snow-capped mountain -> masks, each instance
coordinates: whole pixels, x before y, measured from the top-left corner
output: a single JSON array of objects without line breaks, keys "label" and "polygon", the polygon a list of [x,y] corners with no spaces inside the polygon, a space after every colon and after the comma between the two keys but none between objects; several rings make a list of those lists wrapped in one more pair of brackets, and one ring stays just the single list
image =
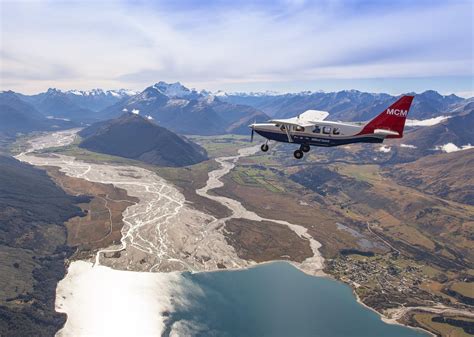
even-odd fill
[{"label": "snow-capped mountain", "polygon": [[157,90],[157,91],[170,98],[181,98],[192,99],[197,98],[202,95],[194,89],[189,89],[181,84],[180,82],[168,83],[161,81],[150,87]]},{"label": "snow-capped mountain", "polygon": [[247,125],[254,121],[261,121],[268,120],[268,116],[253,107],[224,102],[217,97],[206,91],[199,91],[187,88],[180,83],[172,83],[158,82],[140,93],[103,111],[102,118],[111,118],[117,116],[124,111],[138,110],[141,114],[150,116],[159,124],[179,133],[207,135],[231,133],[248,133]]},{"label": "snow-capped mountain", "polygon": [[140,92],[138,91],[129,90],[127,89],[109,90],[103,91],[105,90],[97,88],[95,89],[85,91],[81,90],[69,90],[64,93],[73,94],[79,96],[109,96],[121,98],[135,95]]}]

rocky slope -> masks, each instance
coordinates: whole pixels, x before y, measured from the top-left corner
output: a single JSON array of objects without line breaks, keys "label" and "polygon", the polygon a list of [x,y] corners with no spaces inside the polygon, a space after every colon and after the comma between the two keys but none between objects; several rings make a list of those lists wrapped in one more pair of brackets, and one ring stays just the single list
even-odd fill
[{"label": "rocky slope", "polygon": [[66,319],[65,315],[57,313],[54,308],[56,283],[65,276],[65,259],[71,255],[73,250],[66,245],[66,228],[63,223],[68,219],[82,214],[81,209],[74,205],[89,200],[85,197],[75,197],[68,195],[51,181],[45,172],[10,157],[0,156],[0,308],[0,330],[2,336],[52,336],[64,323]]}]

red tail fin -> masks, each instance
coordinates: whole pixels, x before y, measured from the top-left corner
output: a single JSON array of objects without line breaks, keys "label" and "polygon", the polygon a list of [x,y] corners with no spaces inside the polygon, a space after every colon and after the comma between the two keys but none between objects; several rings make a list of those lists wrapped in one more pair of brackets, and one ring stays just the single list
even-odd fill
[{"label": "red tail fin", "polygon": [[414,97],[415,96],[403,96],[397,101],[379,115],[366,124],[360,134],[365,134],[374,133],[374,130],[379,129],[397,132],[399,136],[395,135],[389,135],[385,138],[402,138],[406,119],[409,110]]}]

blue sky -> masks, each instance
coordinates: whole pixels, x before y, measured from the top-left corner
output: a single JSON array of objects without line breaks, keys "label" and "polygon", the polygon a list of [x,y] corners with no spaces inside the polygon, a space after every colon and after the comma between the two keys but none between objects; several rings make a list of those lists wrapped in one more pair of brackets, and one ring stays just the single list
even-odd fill
[{"label": "blue sky", "polygon": [[1,89],[32,93],[55,87],[63,89],[120,88],[141,89],[161,80],[181,83],[199,89],[238,91],[286,91],[318,90],[331,91],[349,89],[397,94],[435,89],[445,94],[456,93],[465,96],[474,96],[474,51],[474,2],[469,0],[447,1],[365,1],[347,0],[307,1],[132,1],[4,1],[0,2],[1,29],[0,52]]}]

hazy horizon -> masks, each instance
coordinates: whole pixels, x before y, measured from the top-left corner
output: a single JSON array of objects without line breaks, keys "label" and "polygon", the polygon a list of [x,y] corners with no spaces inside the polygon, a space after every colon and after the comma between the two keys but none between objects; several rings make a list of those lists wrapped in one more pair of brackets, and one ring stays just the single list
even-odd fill
[{"label": "hazy horizon", "polygon": [[[267,92],[271,94],[296,94],[308,91],[313,93],[318,92],[328,93],[335,92],[357,90],[355,91],[366,92],[376,94],[388,94],[395,96],[412,93],[419,94],[430,90],[434,90],[444,96],[448,96],[452,94],[464,98],[469,98],[474,97],[474,92],[471,91],[467,92],[440,92],[432,88],[428,88],[417,91],[395,92],[377,91],[363,90],[351,88],[342,88],[338,90],[324,90],[320,89],[314,90],[285,91],[281,90],[239,90],[235,91],[229,90],[215,90],[210,92],[214,94],[220,91],[231,94],[234,93],[265,93]],[[127,90],[139,92],[143,91],[146,87],[140,89],[122,88],[102,88],[98,87],[88,88],[68,88],[50,87],[41,91],[27,92],[13,91],[21,94],[32,95],[43,93],[50,89],[56,89],[63,92],[72,91],[81,91],[86,92],[98,89],[105,91],[110,91]],[[208,89],[204,88],[197,88],[189,86],[179,80],[174,82],[167,82],[168,84],[172,84],[178,82],[189,89],[199,91]],[[152,83],[147,87],[151,86],[158,82]],[[4,92],[12,89],[3,89]]]}]

